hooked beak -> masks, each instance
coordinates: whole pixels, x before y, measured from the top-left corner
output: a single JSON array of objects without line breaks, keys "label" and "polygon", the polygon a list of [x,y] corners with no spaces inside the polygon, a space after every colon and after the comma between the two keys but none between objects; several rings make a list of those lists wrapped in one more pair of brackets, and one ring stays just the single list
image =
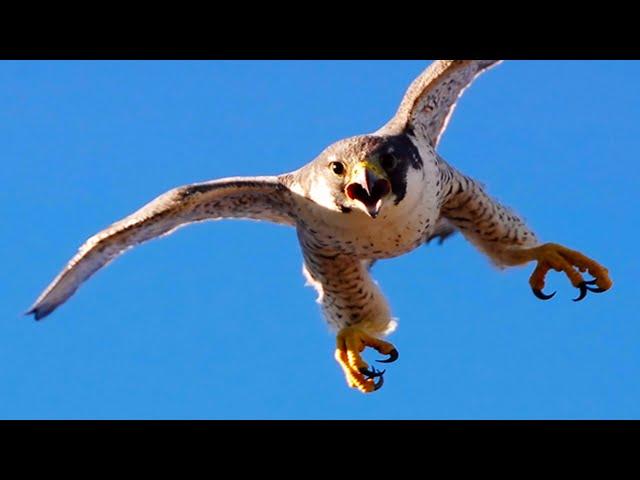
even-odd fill
[{"label": "hooked beak", "polygon": [[382,168],[376,163],[368,161],[364,161],[357,164],[353,167],[350,179],[345,191],[348,198],[359,201],[365,208],[366,213],[372,218],[376,218],[382,206],[383,200],[391,191],[391,185],[386,174]]}]

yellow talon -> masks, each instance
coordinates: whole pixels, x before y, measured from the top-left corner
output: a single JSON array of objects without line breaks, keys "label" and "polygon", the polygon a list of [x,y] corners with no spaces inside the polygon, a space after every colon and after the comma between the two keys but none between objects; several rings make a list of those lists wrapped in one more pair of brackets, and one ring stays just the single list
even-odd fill
[{"label": "yellow talon", "polygon": [[[581,253],[567,248],[558,244],[549,243],[519,252],[513,258],[522,261],[518,263],[536,260],[538,263],[529,280],[530,285],[535,295],[545,301],[555,294],[547,295],[542,292],[545,285],[545,278],[548,271],[552,269],[566,274],[573,286],[580,289],[580,295],[575,301],[582,300],[588,291],[600,293],[610,289],[613,284],[605,267]],[[586,282],[581,273],[588,272],[594,279]]]},{"label": "yellow talon", "polygon": [[[375,368],[370,369],[368,364],[362,358],[360,354],[367,346],[375,349],[382,354],[390,355],[389,361],[394,361],[397,357],[397,351],[392,344],[371,336],[357,327],[346,327],[339,331],[336,340],[336,345],[335,358],[342,368],[348,385],[359,390],[364,393],[369,393],[379,389],[383,383],[382,372],[378,372]],[[380,379],[376,382],[376,378]]]}]

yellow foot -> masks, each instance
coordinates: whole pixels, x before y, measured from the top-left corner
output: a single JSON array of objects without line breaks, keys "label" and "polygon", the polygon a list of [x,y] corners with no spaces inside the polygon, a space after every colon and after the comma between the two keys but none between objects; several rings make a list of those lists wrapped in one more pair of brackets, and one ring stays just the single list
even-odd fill
[{"label": "yellow foot", "polygon": [[346,327],[338,333],[336,341],[337,346],[335,354],[335,358],[343,369],[348,385],[359,390],[364,393],[369,393],[381,388],[384,382],[383,375],[385,371],[379,371],[374,368],[370,369],[368,365],[362,358],[360,354],[366,347],[371,347],[385,355],[390,355],[387,359],[377,361],[383,363],[390,363],[398,359],[398,352],[392,344],[373,337],[356,327]]},{"label": "yellow foot", "polygon": [[[542,300],[547,300],[553,297],[556,293],[548,294],[543,293],[546,275],[549,270],[562,271],[568,276],[573,286],[580,290],[579,296],[573,301],[579,301],[586,297],[587,292],[600,293],[611,288],[612,282],[605,267],[593,260],[580,253],[557,244],[549,243],[541,246],[529,249],[526,252],[530,260],[537,260],[538,264],[531,276],[529,282],[534,294]],[[586,282],[580,272],[587,272],[594,278]]]}]

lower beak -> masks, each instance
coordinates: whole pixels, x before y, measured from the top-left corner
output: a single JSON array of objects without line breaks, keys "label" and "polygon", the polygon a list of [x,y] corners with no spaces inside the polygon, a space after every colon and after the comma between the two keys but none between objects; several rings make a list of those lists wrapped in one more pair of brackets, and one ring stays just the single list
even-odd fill
[{"label": "lower beak", "polygon": [[382,206],[382,198],[375,203],[375,205],[365,205],[368,213],[370,217],[374,219],[377,217],[380,210]]}]

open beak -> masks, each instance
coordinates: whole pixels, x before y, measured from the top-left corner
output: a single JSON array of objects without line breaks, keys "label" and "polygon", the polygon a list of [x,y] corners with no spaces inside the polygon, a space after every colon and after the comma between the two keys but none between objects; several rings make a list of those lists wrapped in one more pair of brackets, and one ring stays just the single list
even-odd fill
[{"label": "open beak", "polygon": [[352,170],[350,179],[345,191],[348,198],[359,201],[365,208],[365,210],[371,218],[376,218],[382,206],[383,200],[391,191],[391,185],[386,174],[377,162],[364,161],[355,165]]}]

